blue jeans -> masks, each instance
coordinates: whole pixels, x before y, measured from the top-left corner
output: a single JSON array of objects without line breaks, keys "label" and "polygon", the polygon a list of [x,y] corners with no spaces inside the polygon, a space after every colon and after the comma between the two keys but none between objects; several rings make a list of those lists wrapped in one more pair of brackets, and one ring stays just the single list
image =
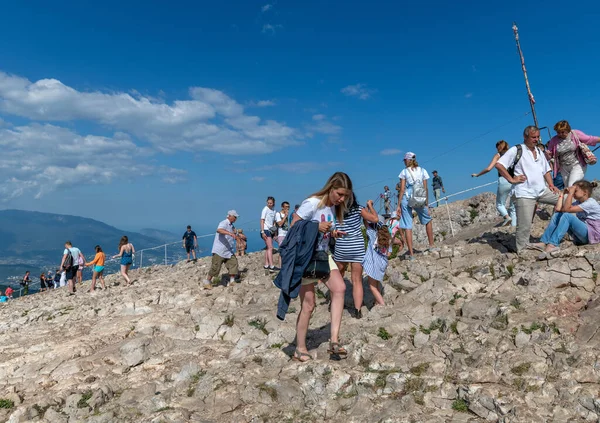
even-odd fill
[{"label": "blue jeans", "polygon": [[497,210],[502,217],[506,216],[510,216],[512,226],[516,226],[517,222],[514,203],[511,196],[508,211],[506,207],[506,202],[508,198],[513,186],[503,177],[499,177],[498,182],[497,194],[496,205]]},{"label": "blue jeans", "polygon": [[541,241],[546,244],[551,244],[555,246],[559,246],[562,239],[565,235],[568,232],[573,238],[574,243],[578,245],[589,244],[587,226],[583,221],[579,220],[575,214],[559,212],[556,212],[553,216],[549,225],[541,238]]}]

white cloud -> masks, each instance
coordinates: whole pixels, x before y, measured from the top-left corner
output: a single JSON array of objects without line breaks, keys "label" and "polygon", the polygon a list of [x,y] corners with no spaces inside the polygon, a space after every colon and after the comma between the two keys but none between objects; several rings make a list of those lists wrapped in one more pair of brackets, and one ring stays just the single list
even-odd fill
[{"label": "white cloud", "polygon": [[272,152],[285,146],[298,145],[297,131],[280,122],[269,120],[264,122],[257,116],[246,115],[243,106],[223,92],[212,88],[192,87],[189,91],[190,99],[178,100],[168,104],[159,99],[119,92],[82,92],[70,87],[55,79],[43,79],[33,83],[25,78],[0,72],[0,112],[27,118],[37,121],[90,121],[118,131],[126,132],[152,144],[155,149],[162,152],[187,151],[214,151],[224,154],[262,154]]},{"label": "white cloud", "polygon": [[378,91],[374,89],[369,89],[366,84],[358,83],[354,85],[349,85],[341,89],[342,93],[348,96],[356,97],[362,100],[366,100],[370,98],[373,93]]},{"label": "white cloud", "polygon": [[272,9],[273,8],[273,4],[266,4],[261,7],[262,14]]},{"label": "white cloud", "polygon": [[274,24],[276,25],[270,24],[264,24],[261,31],[262,33],[274,35],[277,31],[278,30],[283,28],[283,25],[279,24]]},{"label": "white cloud", "polygon": [[252,177],[251,180],[254,181],[258,182],[262,182],[267,178],[260,176],[254,176],[256,177]]},{"label": "white cloud", "polygon": [[385,149],[379,152],[382,155],[397,155],[402,153],[402,150],[398,149]]},{"label": "white cloud", "polygon": [[256,102],[252,101],[251,101],[247,103],[247,106],[252,107],[269,107],[276,106],[277,104],[278,103],[274,100],[260,100]]},{"label": "white cloud", "polygon": [[319,133],[329,135],[334,135],[338,134],[342,131],[342,127],[333,123],[328,120],[326,115],[322,114],[316,114],[312,116],[313,123],[306,126],[307,130],[309,131],[308,136],[312,138],[312,133]]},{"label": "white cloud", "polygon": [[5,201],[27,194],[40,198],[44,195],[57,189],[83,185],[104,184],[117,180],[128,180],[141,176],[148,176],[157,172],[162,175],[182,177],[186,171],[165,167],[158,168],[146,163],[152,153],[147,149],[136,146],[126,134],[116,133],[111,138],[92,135],[82,136],[69,129],[47,124],[43,125],[34,123],[28,125],[9,128],[0,128],[0,193]]}]

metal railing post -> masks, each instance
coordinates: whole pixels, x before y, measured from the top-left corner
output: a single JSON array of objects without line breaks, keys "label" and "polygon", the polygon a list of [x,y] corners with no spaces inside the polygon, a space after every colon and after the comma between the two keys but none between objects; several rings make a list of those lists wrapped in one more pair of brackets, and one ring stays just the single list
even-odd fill
[{"label": "metal railing post", "polygon": [[167,265],[167,246],[165,243],[165,265]]},{"label": "metal railing post", "polygon": [[142,268],[143,264],[143,249],[140,253],[140,263],[139,267]]},{"label": "metal railing post", "polygon": [[454,231],[451,219],[449,208],[448,200],[449,199],[445,198],[446,202],[446,205],[449,222],[451,230],[452,236],[453,237],[455,236]]}]

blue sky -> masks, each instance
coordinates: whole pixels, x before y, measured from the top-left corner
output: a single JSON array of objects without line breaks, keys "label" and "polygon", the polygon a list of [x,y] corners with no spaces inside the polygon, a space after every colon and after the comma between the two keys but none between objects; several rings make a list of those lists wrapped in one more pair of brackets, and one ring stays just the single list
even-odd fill
[{"label": "blue sky", "polygon": [[[376,196],[386,182],[392,188],[402,167],[402,152],[413,151],[427,170],[438,169],[449,193],[494,180],[493,173],[474,182],[469,175],[487,165],[499,138],[514,144],[531,118],[511,27],[517,21],[541,126],[550,126],[563,118],[585,132],[600,136],[599,20],[600,6],[597,2],[501,2],[449,2],[267,1],[208,2],[14,2],[3,4],[0,18],[0,140],[4,153],[0,159],[0,207],[73,214],[95,218],[124,229],[150,227],[173,229],[190,224],[200,228],[212,228],[230,208],[238,209],[247,228],[255,228],[267,195],[295,203],[320,188],[330,174],[340,169],[351,175],[361,202]],[[591,167],[587,177],[595,178],[598,171]]]}]

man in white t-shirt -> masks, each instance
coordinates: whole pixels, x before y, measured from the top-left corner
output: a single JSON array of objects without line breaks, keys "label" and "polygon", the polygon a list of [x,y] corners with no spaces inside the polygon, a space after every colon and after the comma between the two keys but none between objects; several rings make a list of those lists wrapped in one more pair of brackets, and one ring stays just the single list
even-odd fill
[{"label": "man in white t-shirt", "polygon": [[213,285],[212,282],[213,277],[219,276],[220,271],[223,264],[227,267],[230,277],[230,283],[234,283],[239,272],[238,267],[238,262],[235,253],[235,246],[234,242],[236,238],[236,231],[233,224],[239,216],[235,210],[230,210],[227,215],[227,218],[219,223],[215,236],[212,249],[212,255],[211,266],[207,278],[204,283],[204,289],[211,289]]},{"label": "man in white t-shirt", "polygon": [[[281,205],[281,210],[275,214],[275,223],[278,229],[278,232],[276,240],[279,249],[288,232],[289,228],[289,218],[290,204],[285,201]],[[281,269],[281,257],[279,254],[279,266]]]},{"label": "man in white t-shirt", "polygon": [[[496,167],[500,175],[513,185],[513,193],[517,219],[516,236],[516,251],[519,252],[528,246],[533,214],[536,206],[536,202],[554,205],[557,203],[559,190],[554,186],[550,167],[544,154],[537,146],[540,135],[539,129],[534,126],[527,126],[523,132],[524,142],[521,146],[522,153],[520,159],[514,164],[518,151],[518,146],[511,147],[498,161]],[[514,165],[514,176],[510,176],[508,169]]]}]

